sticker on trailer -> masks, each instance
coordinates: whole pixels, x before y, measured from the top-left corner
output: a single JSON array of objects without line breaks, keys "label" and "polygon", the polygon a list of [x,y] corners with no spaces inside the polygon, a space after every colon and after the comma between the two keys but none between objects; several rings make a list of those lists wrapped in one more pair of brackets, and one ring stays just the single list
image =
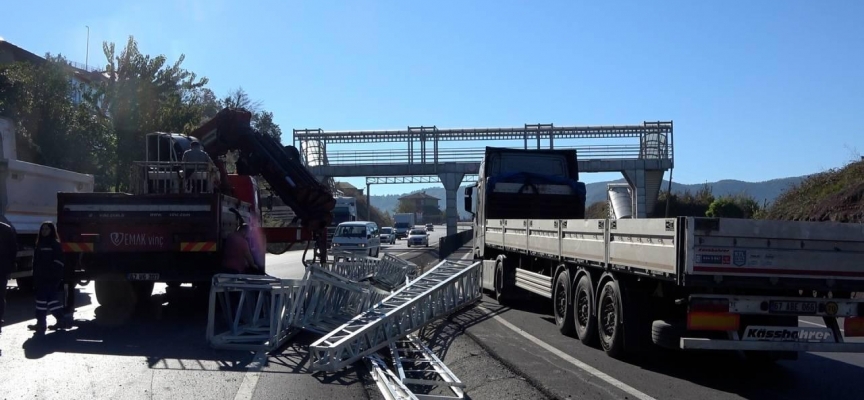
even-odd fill
[{"label": "sticker on trailer", "polygon": [[773,326],[748,326],[743,335],[743,340],[749,341],[796,342],[835,342],[831,329],[823,328],[781,327]]},{"label": "sticker on trailer", "polygon": [[704,247],[695,249],[694,262],[696,266],[707,265],[727,265],[731,264],[730,249],[722,248],[712,248]]},{"label": "sticker on trailer", "polygon": [[746,250],[735,250],[733,253],[733,264],[740,267],[745,265],[747,262],[747,254]]}]

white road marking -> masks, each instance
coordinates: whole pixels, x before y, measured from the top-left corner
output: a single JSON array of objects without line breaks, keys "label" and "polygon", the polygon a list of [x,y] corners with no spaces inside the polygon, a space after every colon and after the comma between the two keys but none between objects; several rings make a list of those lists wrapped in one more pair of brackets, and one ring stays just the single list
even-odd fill
[{"label": "white road marking", "polygon": [[[825,325],[808,321],[800,319],[799,318],[799,322],[816,326],[824,328],[828,328]],[[840,328],[839,330],[844,333],[845,333],[844,329]]]},{"label": "white road marking", "polygon": [[[534,336],[524,331],[497,315],[492,315],[492,318],[511,330],[555,355],[588,373],[625,392],[641,400],[655,400],[654,398],[640,391],[577,359],[546,343]],[[491,314],[491,311],[482,306],[477,307]]]},{"label": "white road marking", "polygon": [[233,400],[250,400],[252,399],[262,370],[267,360],[267,355],[265,351],[258,351],[250,364],[247,368],[247,371],[244,375],[243,380]]}]

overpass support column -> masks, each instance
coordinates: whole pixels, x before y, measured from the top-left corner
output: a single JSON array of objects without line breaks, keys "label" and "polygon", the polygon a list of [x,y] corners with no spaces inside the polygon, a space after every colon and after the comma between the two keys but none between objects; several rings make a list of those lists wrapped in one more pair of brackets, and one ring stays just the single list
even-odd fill
[{"label": "overpass support column", "polygon": [[635,218],[647,218],[648,212],[647,208],[646,187],[646,174],[644,169],[629,169],[622,172],[631,189],[632,197],[633,214]]},{"label": "overpass support column", "polygon": [[458,189],[464,177],[464,173],[442,173],[438,175],[445,189],[446,195],[446,207],[445,211],[446,219],[446,235],[452,235],[457,233],[458,214],[456,199]]}]

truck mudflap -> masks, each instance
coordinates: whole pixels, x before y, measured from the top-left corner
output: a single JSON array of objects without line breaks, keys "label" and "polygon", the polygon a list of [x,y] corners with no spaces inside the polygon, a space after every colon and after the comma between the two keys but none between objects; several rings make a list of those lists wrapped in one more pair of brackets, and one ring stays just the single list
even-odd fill
[{"label": "truck mudflap", "polygon": [[[846,352],[859,353],[864,352],[864,342],[845,342],[848,337],[864,337],[864,299],[809,298],[803,297],[713,295],[693,295],[688,298],[687,332],[726,332],[728,339],[693,337],[680,337],[679,348],[686,350],[790,351],[795,352]],[[750,319],[785,317],[792,318],[813,326],[780,326],[772,324],[753,323],[745,326],[742,322],[742,317]],[[821,317],[825,325],[800,320],[801,317]],[[840,328],[838,318],[842,318],[844,329]]]}]

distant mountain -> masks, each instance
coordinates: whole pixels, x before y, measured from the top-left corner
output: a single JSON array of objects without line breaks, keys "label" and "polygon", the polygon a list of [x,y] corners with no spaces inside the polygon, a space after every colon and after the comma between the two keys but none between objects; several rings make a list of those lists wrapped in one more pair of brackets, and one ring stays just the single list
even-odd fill
[{"label": "distant mountain", "polygon": [[[711,187],[713,195],[718,196],[744,194],[751,196],[760,204],[764,201],[771,202],[786,190],[804,180],[806,176],[783,178],[760,182],[748,182],[737,180],[723,180],[698,184],[683,184],[672,181],[672,193],[678,193],[689,192],[694,193],[706,184]],[[606,199],[606,184],[611,183],[625,183],[624,179],[614,181],[600,182],[586,184],[587,194],[585,202],[589,205]],[[661,190],[665,191],[668,187],[668,181],[664,179]]]},{"label": "distant mountain", "polygon": [[[710,186],[715,196],[743,194],[751,196],[760,203],[764,201],[771,202],[786,190],[802,181],[806,176],[783,178],[760,182],[748,182],[737,180],[724,180],[699,184],[690,184],[672,183],[672,191],[676,193],[687,191],[694,193],[706,184]],[[624,179],[600,182],[586,184],[587,193],[586,200],[587,205],[606,200],[606,184],[611,183],[624,183]],[[372,205],[393,214],[398,206],[398,198],[411,193],[396,195],[372,196]],[[440,204],[441,210],[445,209],[446,194],[443,187],[430,187],[425,189],[417,190],[412,193],[423,191],[427,194],[441,199]],[[471,216],[463,208],[462,199],[464,195],[464,186],[457,191],[457,209],[462,217]],[[666,190],[668,186],[668,181],[663,181],[662,190]]]}]

